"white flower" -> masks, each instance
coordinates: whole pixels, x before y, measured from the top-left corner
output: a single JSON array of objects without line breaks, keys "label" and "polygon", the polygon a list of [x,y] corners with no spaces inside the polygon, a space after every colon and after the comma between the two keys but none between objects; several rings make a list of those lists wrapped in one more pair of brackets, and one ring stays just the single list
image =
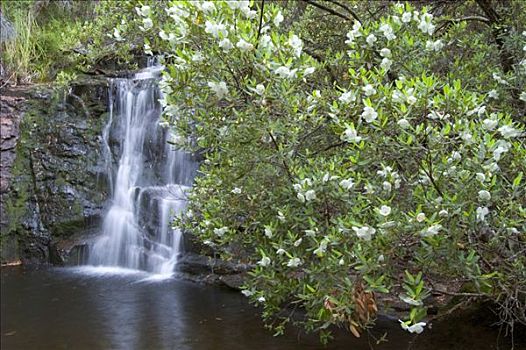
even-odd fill
[{"label": "white flower", "polygon": [[439,217],[447,217],[449,214],[447,210],[443,209],[439,211],[439,214],[438,212]]},{"label": "white flower", "polygon": [[496,144],[497,147],[493,150],[493,158],[495,161],[499,161],[501,157],[502,154],[508,152],[511,146],[512,145],[508,142],[501,140],[499,140]]},{"label": "white flower", "polygon": [[366,95],[366,96],[370,96],[375,94],[377,92],[375,88],[370,84],[365,85],[367,86],[362,87],[362,89]]},{"label": "white flower", "polygon": [[373,235],[375,234],[376,230],[374,228],[366,226],[360,228],[355,226],[352,227],[352,228],[356,233],[359,238],[368,241],[370,241]]},{"label": "white flower", "polygon": [[378,115],[374,108],[367,106],[365,106],[361,115],[362,118],[364,118],[366,122],[371,123],[375,120],[377,119]]},{"label": "white flower", "polygon": [[208,86],[213,90],[219,100],[225,97],[229,94],[228,88],[225,82],[223,81],[222,81],[218,83],[214,82],[208,82]]},{"label": "white flower", "polygon": [[429,40],[427,41],[426,42],[426,49],[432,51],[440,51],[444,46],[443,42],[440,40],[433,41]]},{"label": "white flower", "polygon": [[152,56],[153,54],[152,49],[151,51],[151,46],[149,44],[145,43],[144,46],[144,50],[146,54]]},{"label": "white flower", "polygon": [[408,104],[412,105],[416,103],[417,102],[417,98],[415,96],[411,95],[410,94],[407,98],[407,100]]},{"label": "white flower", "polygon": [[242,39],[241,39],[237,42],[236,47],[238,47],[241,51],[246,52],[251,50],[255,47],[250,43]]},{"label": "white flower", "polygon": [[285,254],[286,252],[283,248],[279,248],[276,252],[276,254],[281,255]]},{"label": "white flower", "polygon": [[261,260],[257,262],[257,264],[263,267],[266,267],[270,265],[271,261],[270,257],[264,256]]},{"label": "white flower", "polygon": [[220,228],[215,228],[214,230],[214,234],[220,237],[222,237],[228,230],[228,228],[226,227],[222,227]]},{"label": "white flower", "polygon": [[227,52],[233,48],[233,44],[231,42],[228,38],[223,38],[219,43],[219,47],[225,52]]},{"label": "white flower", "polygon": [[275,46],[273,45],[271,37],[267,34],[263,35],[262,34],[260,41],[260,45],[259,47],[266,49],[271,49]]},{"label": "white flower", "polygon": [[346,44],[350,45],[354,43],[354,39],[361,36],[362,35],[360,31],[361,27],[361,26],[360,22],[356,21],[355,22],[353,25],[353,29],[346,34],[348,40],[345,41]]},{"label": "white flower", "polygon": [[418,214],[417,214],[416,218],[417,222],[423,222],[426,218],[426,217],[425,213],[421,212]]},{"label": "white flower", "polygon": [[383,57],[391,57],[392,53],[391,55],[391,50],[388,48],[382,48],[379,53]]},{"label": "white flower", "polygon": [[147,17],[151,14],[151,10],[150,6],[146,6],[146,5],[140,8],[136,7],[135,10],[139,16],[146,17]]},{"label": "white flower", "polygon": [[405,330],[411,333],[415,333],[419,334],[423,332],[424,328],[422,328],[426,326],[426,323],[422,322],[419,322],[411,326],[407,326],[407,324],[401,320],[398,321],[401,323],[401,327]]},{"label": "white flower", "polygon": [[272,230],[269,226],[265,227],[264,232],[265,236],[269,238],[272,238],[273,234]]},{"label": "white flower", "polygon": [[314,254],[320,257],[323,256],[326,251],[328,243],[326,239],[323,239],[320,243],[319,247],[313,251],[313,255]]},{"label": "white flower", "polygon": [[401,21],[404,23],[409,23],[411,20],[412,16],[411,12],[405,12],[402,14]]},{"label": "white flower", "polygon": [[367,36],[366,41],[369,46],[373,46],[374,44],[377,40],[376,36],[373,34],[371,34]]},{"label": "white flower", "polygon": [[499,96],[497,91],[494,89],[493,89],[488,92],[488,97],[494,99],[498,99]]},{"label": "white flower", "polygon": [[497,81],[500,84],[506,85],[509,83],[504,79],[499,75],[500,74],[494,73],[492,75],[493,79]]},{"label": "white flower", "polygon": [[486,207],[478,207],[476,210],[476,220],[477,222],[481,222],[485,220],[485,217],[488,213],[489,215],[489,209]]},{"label": "white flower", "polygon": [[116,28],[114,28],[114,30],[113,35],[116,40],[120,42],[120,41],[124,41],[124,37],[123,39],[122,37],[119,30]]},{"label": "white flower", "polygon": [[505,125],[501,127],[498,130],[504,138],[508,138],[517,137],[522,135],[522,133],[521,131],[516,129],[509,125]]},{"label": "white flower", "polygon": [[292,47],[294,51],[295,56],[298,57],[301,55],[302,50],[303,46],[303,42],[302,41],[297,35],[293,35],[288,41],[288,45]]},{"label": "white flower", "polygon": [[303,74],[304,76],[312,74],[315,72],[315,68],[313,67],[309,67],[305,69]]},{"label": "white flower", "polygon": [[297,193],[297,197],[300,202],[303,203],[305,202],[305,196],[301,193]]},{"label": "white flower", "polygon": [[296,248],[297,247],[302,243],[302,238],[300,238],[294,242],[293,244]]},{"label": "white flower", "polygon": [[451,157],[451,159],[457,161],[461,159],[462,158],[460,153],[457,151],[453,151]]},{"label": "white flower", "polygon": [[153,21],[149,18],[144,18],[143,21],[143,26],[141,27],[139,27],[142,31],[146,31],[152,28],[153,26]]},{"label": "white flower", "polygon": [[236,187],[231,191],[231,192],[235,194],[241,194],[242,190],[240,188]]},{"label": "white flower", "polygon": [[405,97],[404,94],[400,91],[398,90],[394,90],[392,94],[392,98],[393,102],[399,103],[403,103],[405,101]]},{"label": "white flower", "polygon": [[491,199],[491,195],[489,191],[485,190],[480,190],[478,193],[478,195],[479,199],[485,201],[489,201]]},{"label": "white flower", "polygon": [[472,139],[473,135],[470,133],[466,131],[464,132],[462,132],[460,136],[462,139],[466,144],[470,144],[472,143]]},{"label": "white flower", "polygon": [[339,185],[346,190],[350,190],[354,185],[353,179],[351,178],[347,178],[349,179],[345,179],[341,181],[340,181]]},{"label": "white flower", "polygon": [[387,192],[390,192],[392,189],[392,184],[390,182],[386,181],[384,181],[382,185],[383,189]]},{"label": "white flower", "polygon": [[391,66],[393,62],[393,61],[388,58],[383,58],[380,64],[380,67],[386,71],[390,70]]},{"label": "white flower", "polygon": [[301,259],[297,258],[292,258],[288,261],[287,266],[290,267],[297,267],[301,265]]},{"label": "white flower", "polygon": [[204,60],[204,56],[203,56],[202,52],[198,51],[195,53],[194,54],[191,59],[194,62],[202,62]]},{"label": "white flower", "polygon": [[432,22],[433,15],[432,15],[428,13],[424,13],[422,16],[419,24],[418,27],[423,33],[428,33],[426,34],[432,35],[435,29],[435,25]]},{"label": "white flower", "polygon": [[420,234],[423,237],[429,237],[437,235],[442,228],[442,225],[438,224],[434,225],[433,225],[421,231]]},{"label": "white flower", "polygon": [[379,210],[379,213],[383,216],[388,216],[391,212],[391,207],[384,205],[382,205]]},{"label": "white flower", "polygon": [[214,3],[211,1],[205,1],[201,4],[200,8],[203,12],[208,13],[210,13],[216,10]]},{"label": "white flower", "polygon": [[284,18],[280,10],[275,17],[273,21],[274,24],[277,28],[283,22]]},{"label": "white flower", "polygon": [[354,93],[350,91],[346,91],[348,92],[344,92],[338,99],[340,101],[346,104],[350,104],[348,103],[353,102],[356,100],[356,97]]},{"label": "white flower", "polygon": [[521,92],[520,96],[519,94],[519,99],[525,102],[526,102],[526,92]]},{"label": "white flower", "polygon": [[254,293],[253,291],[247,290],[242,290],[241,292],[244,296],[248,297],[253,295]]},{"label": "white flower", "polygon": [[487,118],[489,119],[484,119],[482,123],[483,123],[483,126],[486,130],[491,131],[495,129],[498,124],[498,121],[494,119],[491,119]]},{"label": "white flower", "polygon": [[342,258],[341,258],[338,263],[340,266],[343,266],[345,263],[344,259]]},{"label": "white flower", "polygon": [[265,91],[265,86],[262,84],[257,84],[254,90],[258,95],[263,95]]},{"label": "white flower", "polygon": [[340,137],[341,140],[350,143],[359,143],[362,139],[362,137],[358,136],[357,132],[354,127],[354,126],[350,125],[352,126],[348,126],[344,132]]},{"label": "white flower", "polygon": [[309,191],[305,192],[305,197],[306,201],[310,201],[316,199],[316,195],[314,190],[307,190]]},{"label": "white flower", "polygon": [[486,178],[484,173],[476,173],[476,179],[480,182],[484,182]]},{"label": "white flower", "polygon": [[267,300],[262,296],[258,298],[257,301],[261,303],[263,303]]},{"label": "white flower", "polygon": [[392,28],[389,24],[385,23],[379,27],[379,30],[383,32],[383,34],[389,42],[390,41],[396,39],[396,35],[394,33]]},{"label": "white flower", "polygon": [[[244,6],[245,6],[244,2],[245,3],[250,1],[234,0],[228,0],[230,1],[226,1],[226,4],[233,10],[239,9],[240,8]],[[248,5],[248,4],[246,5],[247,7]]]},{"label": "white flower", "polygon": [[284,222],[286,221],[286,219],[284,215],[281,211],[278,211],[278,213],[277,217],[279,221]]},{"label": "white flower", "polygon": [[318,230],[316,227],[314,230],[310,229],[304,231],[306,236],[314,238],[315,236],[316,238],[316,232],[317,234]]},{"label": "white flower", "polygon": [[400,119],[397,123],[399,127],[403,128],[401,129],[406,129],[410,127],[410,123],[405,119]]},{"label": "white flower", "polygon": [[224,24],[220,23],[214,23],[206,20],[205,25],[205,32],[211,34],[213,37],[218,38],[221,33],[224,37],[228,35],[228,32]]},{"label": "white flower", "polygon": [[274,71],[275,74],[282,78],[291,78],[295,77],[295,76],[297,69],[290,70],[289,68],[285,66],[281,66]]}]

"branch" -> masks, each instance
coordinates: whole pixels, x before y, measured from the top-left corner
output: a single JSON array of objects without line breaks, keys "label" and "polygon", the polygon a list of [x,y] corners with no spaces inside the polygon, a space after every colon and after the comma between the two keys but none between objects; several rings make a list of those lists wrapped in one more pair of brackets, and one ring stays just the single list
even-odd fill
[{"label": "branch", "polygon": [[477,4],[483,11],[489,20],[488,25],[492,26],[492,33],[495,41],[499,50],[501,64],[504,72],[505,73],[512,71],[512,67],[514,62],[514,58],[512,53],[506,48],[503,38],[506,35],[507,29],[503,24],[502,20],[500,16],[493,7],[491,0],[475,0]]},{"label": "branch", "polygon": [[[293,182],[293,178],[292,173],[291,173],[289,168],[284,159],[282,159],[282,163],[287,173],[288,177],[291,182]],[[269,130],[267,130],[268,133],[271,138],[273,144],[277,152],[279,152],[279,147],[271,131]]]},{"label": "branch", "polygon": [[362,22],[355,12],[353,11],[347,6],[334,0],[327,0],[330,2],[344,9],[351,14],[351,15],[354,19],[360,23],[362,23]]},{"label": "branch", "polygon": [[263,16],[264,10],[265,0],[261,0],[261,5],[260,14],[258,31],[256,41],[255,49],[257,50],[259,44],[259,40],[261,33],[263,20]]},{"label": "branch", "polygon": [[301,0],[308,4],[318,8],[327,12],[334,15],[349,21],[353,20],[351,18],[346,16],[325,6],[315,2],[312,0]]},{"label": "branch", "polygon": [[448,23],[459,23],[465,21],[477,21],[482,22],[488,24],[491,22],[490,19],[487,18],[482,16],[478,16],[474,15],[475,16],[469,16],[458,18],[450,19],[446,19],[441,22]]}]

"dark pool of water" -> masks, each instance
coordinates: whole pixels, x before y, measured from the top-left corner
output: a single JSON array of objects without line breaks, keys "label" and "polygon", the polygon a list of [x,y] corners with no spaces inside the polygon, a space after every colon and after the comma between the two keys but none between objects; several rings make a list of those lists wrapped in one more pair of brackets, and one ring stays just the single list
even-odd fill
[{"label": "dark pool of water", "polygon": [[[257,310],[239,293],[226,289],[199,285],[175,279],[160,281],[143,280],[146,276],[134,273],[126,274],[107,274],[91,271],[80,272],[75,269],[31,269],[19,267],[1,269],[1,350],[14,349],[174,349],[178,350],[225,349],[274,349],[278,350],[299,349],[322,349],[317,337],[302,334],[295,330],[289,330],[285,336],[275,337],[264,329]],[[432,329],[423,336],[413,337],[401,330],[394,320],[381,320],[373,333],[377,336],[389,331],[389,342],[376,346],[373,339],[365,335],[360,339],[354,339],[350,333],[341,331],[326,349],[337,349],[368,350],[372,348],[382,350],[417,349],[497,349],[494,334],[479,341],[480,336],[468,335],[469,339],[462,340],[454,330],[444,329],[441,334]],[[455,334],[457,338],[451,338],[448,332]]]}]

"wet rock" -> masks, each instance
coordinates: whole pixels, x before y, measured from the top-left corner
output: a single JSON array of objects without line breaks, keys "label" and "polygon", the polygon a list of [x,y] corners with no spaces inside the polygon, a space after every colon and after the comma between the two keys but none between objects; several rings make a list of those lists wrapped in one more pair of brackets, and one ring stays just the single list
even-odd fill
[{"label": "wet rock", "polygon": [[180,260],[177,265],[177,271],[181,276],[193,281],[210,284],[218,284],[227,286],[238,290],[244,282],[247,276],[247,272],[251,269],[250,265],[223,260],[209,256],[205,256],[192,253],[186,253]]},{"label": "wet rock", "polygon": [[106,121],[107,83],[105,79],[85,79],[73,84],[69,91],[57,90],[44,86],[2,91],[1,104],[1,153],[0,173],[1,211],[0,227],[2,234],[2,263],[15,259],[28,263],[60,262],[60,254],[52,245],[58,240],[65,240],[77,233],[99,227],[108,191],[108,183],[102,176],[104,166],[100,153],[102,129]]}]

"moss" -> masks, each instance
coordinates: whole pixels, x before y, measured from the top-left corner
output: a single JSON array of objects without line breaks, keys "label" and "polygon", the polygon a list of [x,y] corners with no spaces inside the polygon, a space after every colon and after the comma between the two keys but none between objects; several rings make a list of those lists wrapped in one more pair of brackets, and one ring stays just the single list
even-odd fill
[{"label": "moss", "polygon": [[75,233],[76,233],[86,228],[85,219],[81,217],[75,220],[70,220],[63,222],[57,223],[52,226],[50,230],[53,237],[62,238],[68,237]]}]

